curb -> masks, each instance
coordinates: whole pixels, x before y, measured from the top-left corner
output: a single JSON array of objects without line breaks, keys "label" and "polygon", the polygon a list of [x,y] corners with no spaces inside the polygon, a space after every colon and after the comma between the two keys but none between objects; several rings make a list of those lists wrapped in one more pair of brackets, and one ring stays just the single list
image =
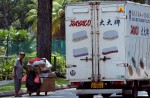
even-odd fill
[{"label": "curb", "polygon": [[[14,93],[14,91],[10,91],[6,92],[0,92],[0,97],[13,96],[14,96],[15,91]],[[60,90],[69,88],[69,86],[67,85],[57,85],[56,87],[55,85],[55,90]],[[20,94],[27,94],[27,90],[20,90]]]},{"label": "curb", "polygon": [[[0,97],[13,96],[14,96],[15,91],[14,93],[14,91],[10,91],[6,92],[0,92]],[[27,90],[20,90],[20,94],[26,94],[27,92]]]},{"label": "curb", "polygon": [[64,84],[65,85],[59,85],[55,86],[55,90],[67,89],[70,88],[69,86]]}]

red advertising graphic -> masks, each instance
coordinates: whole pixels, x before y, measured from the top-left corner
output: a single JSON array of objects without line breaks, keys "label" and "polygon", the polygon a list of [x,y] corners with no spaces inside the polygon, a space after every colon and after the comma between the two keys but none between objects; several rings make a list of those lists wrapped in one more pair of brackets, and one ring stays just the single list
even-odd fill
[{"label": "red advertising graphic", "polygon": [[69,26],[74,27],[86,26],[90,26],[91,24],[91,20],[78,20],[76,21],[72,20]]},{"label": "red advertising graphic", "polygon": [[135,26],[131,25],[131,34],[134,35],[138,35],[139,33],[139,26]]}]

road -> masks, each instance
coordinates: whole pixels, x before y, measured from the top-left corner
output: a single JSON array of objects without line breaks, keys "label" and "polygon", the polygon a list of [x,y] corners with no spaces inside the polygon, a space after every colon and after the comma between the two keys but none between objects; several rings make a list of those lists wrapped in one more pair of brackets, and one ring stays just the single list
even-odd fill
[{"label": "road", "polygon": [[[28,98],[78,98],[75,94],[71,93],[76,89],[67,89],[63,90],[58,90],[54,92],[49,92],[47,96],[45,96],[45,93],[41,93],[40,96],[36,96],[35,92],[34,94],[33,92],[32,96],[28,96],[30,95],[28,94],[23,95],[23,97]],[[146,92],[139,92],[138,97],[139,98],[149,98]],[[117,95],[113,94],[110,98],[124,98],[120,95]],[[95,95],[94,98],[104,98],[100,95]],[[6,97],[9,98],[13,98],[13,96],[9,96],[11,97]]]}]

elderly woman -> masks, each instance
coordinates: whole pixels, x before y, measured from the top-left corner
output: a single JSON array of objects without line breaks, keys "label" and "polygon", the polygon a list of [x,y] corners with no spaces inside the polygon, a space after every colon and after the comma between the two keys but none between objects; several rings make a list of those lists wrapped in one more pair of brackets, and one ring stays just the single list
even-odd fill
[{"label": "elderly woman", "polygon": [[25,54],[24,52],[20,52],[19,57],[20,58],[17,58],[14,64],[14,83],[15,93],[15,97],[20,97],[22,96],[18,94],[21,87],[21,81],[23,72],[23,68],[24,64],[22,62],[23,58],[24,60]]}]

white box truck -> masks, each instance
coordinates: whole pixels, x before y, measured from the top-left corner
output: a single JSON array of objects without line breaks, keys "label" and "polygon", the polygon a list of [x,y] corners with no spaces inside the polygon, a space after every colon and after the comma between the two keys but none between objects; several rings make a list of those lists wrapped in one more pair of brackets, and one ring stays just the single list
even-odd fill
[{"label": "white box truck", "polygon": [[139,91],[147,91],[150,97],[150,6],[145,4],[134,3],[129,1],[110,1],[90,1],[88,2],[74,3],[70,3],[66,5],[65,14],[66,36],[66,75],[71,85],[77,88],[75,92],[80,98],[93,98],[94,95],[98,94],[102,94],[103,97],[108,97],[114,93],[121,94],[125,97],[136,98]]}]

